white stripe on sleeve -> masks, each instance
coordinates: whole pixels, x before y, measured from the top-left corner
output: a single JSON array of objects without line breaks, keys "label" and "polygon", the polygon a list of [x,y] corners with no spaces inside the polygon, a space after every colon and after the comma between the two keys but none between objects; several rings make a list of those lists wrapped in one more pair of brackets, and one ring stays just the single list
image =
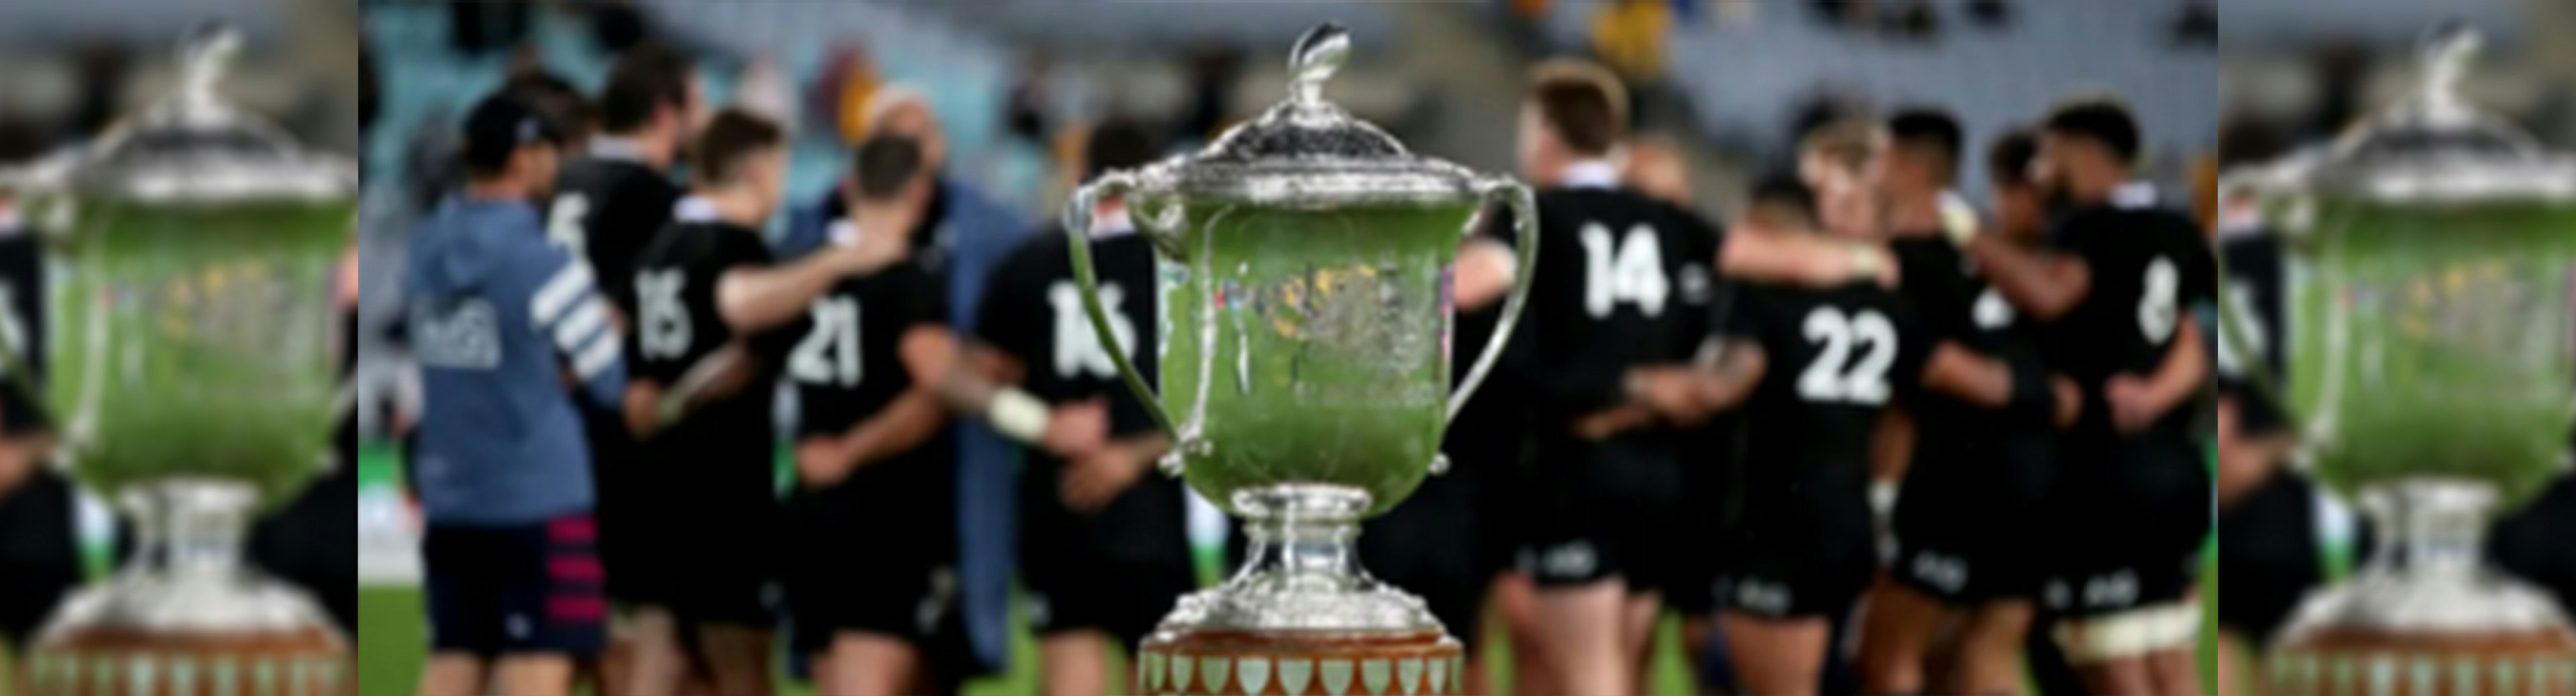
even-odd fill
[{"label": "white stripe on sleeve", "polygon": [[531,312],[532,319],[541,326],[554,323],[566,311],[572,308],[574,302],[589,294],[593,288],[594,280],[592,272],[586,263],[576,259],[568,262],[540,287],[534,297]]},{"label": "white stripe on sleeve", "polygon": [[588,346],[577,353],[574,360],[574,370],[577,377],[585,382],[594,378],[603,370],[613,365],[620,359],[622,352],[621,341],[614,336],[604,332],[595,336]]},{"label": "white stripe on sleeve", "polygon": [[569,353],[587,344],[594,335],[604,332],[608,324],[608,314],[604,302],[594,295],[581,303],[561,322],[555,325],[553,334],[558,346]]}]

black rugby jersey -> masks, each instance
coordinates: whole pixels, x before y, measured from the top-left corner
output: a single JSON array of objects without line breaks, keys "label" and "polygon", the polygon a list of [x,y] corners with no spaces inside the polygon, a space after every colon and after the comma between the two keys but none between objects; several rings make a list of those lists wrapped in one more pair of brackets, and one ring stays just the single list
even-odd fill
[{"label": "black rugby jersey", "polygon": [[[694,365],[738,338],[717,307],[717,286],[727,272],[770,265],[771,255],[757,231],[718,222],[684,222],[667,227],[638,257],[635,284],[638,303],[627,350],[634,378],[674,388]],[[772,500],[775,462],[774,385],[785,363],[789,348],[807,333],[803,319],[744,338],[759,371],[749,383],[730,397],[695,407],[686,417],[642,444],[644,455],[665,472],[685,471],[693,489],[730,500]]]}]

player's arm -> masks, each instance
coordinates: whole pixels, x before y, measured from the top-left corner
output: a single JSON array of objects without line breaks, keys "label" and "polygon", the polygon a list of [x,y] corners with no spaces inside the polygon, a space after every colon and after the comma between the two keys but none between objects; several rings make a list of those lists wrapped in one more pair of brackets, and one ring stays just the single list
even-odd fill
[{"label": "player's arm", "polygon": [[1714,366],[1700,373],[1698,397],[1702,407],[1714,412],[1734,409],[1740,406],[1748,399],[1767,373],[1768,356],[1759,343],[1738,337],[1726,343]]},{"label": "player's arm", "polygon": [[740,266],[725,271],[716,284],[716,307],[723,321],[737,333],[756,333],[791,322],[804,315],[812,302],[844,277],[872,272],[889,263],[879,245],[861,244],[829,247],[796,261],[765,267]]},{"label": "player's arm", "polygon": [[1169,438],[1160,432],[1150,432],[1114,441],[1068,461],[1061,492],[1062,499],[1072,509],[1082,512],[1094,512],[1106,506],[1146,474],[1149,468],[1168,451]]},{"label": "player's arm", "polygon": [[2017,245],[1997,234],[1976,235],[1963,247],[1993,287],[2019,311],[2041,321],[2054,321],[2079,305],[2090,291],[2090,268],[2082,259],[2074,256]]},{"label": "player's arm", "polygon": [[1748,234],[1727,234],[1722,237],[1716,264],[1721,274],[1729,277],[1760,282],[1774,282],[1813,287],[1834,287],[1865,279],[1875,279],[1883,285],[1892,286],[1899,280],[1895,259],[1883,246],[1808,236]]},{"label": "player's arm", "polygon": [[2106,398],[2113,405],[2115,421],[2126,431],[2135,431],[2153,423],[2199,393],[2209,376],[2210,361],[2198,321],[2177,322],[2175,337],[2164,358],[2152,374],[2142,379],[2124,375],[2113,377],[2106,387]]},{"label": "player's arm", "polygon": [[2079,403],[2074,384],[2061,376],[2047,375],[2034,365],[2020,364],[1980,354],[1951,341],[1941,341],[1926,355],[1921,380],[1925,390],[1945,393],[1968,403],[1990,409],[2046,414],[2060,425],[2072,422]]},{"label": "player's arm", "polygon": [[945,327],[929,323],[906,330],[898,350],[914,385],[844,434],[807,437],[797,445],[796,462],[800,476],[811,485],[826,486],[839,482],[855,470],[917,448],[945,425],[947,412],[939,394],[938,379],[950,368],[956,347],[954,335]]},{"label": "player's arm", "polygon": [[1453,299],[1459,312],[1479,311],[1499,300],[1519,281],[1516,255],[1510,247],[1496,240],[1481,237],[1468,239],[1459,249],[1453,276]]}]

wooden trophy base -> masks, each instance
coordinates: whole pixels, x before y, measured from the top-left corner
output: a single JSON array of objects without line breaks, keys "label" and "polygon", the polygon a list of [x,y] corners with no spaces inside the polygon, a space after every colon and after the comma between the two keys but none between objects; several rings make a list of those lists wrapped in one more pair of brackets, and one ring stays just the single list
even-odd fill
[{"label": "wooden trophy base", "polygon": [[1175,631],[1166,629],[1146,639],[1137,652],[1137,692],[1146,696],[1324,696],[1369,695],[1455,696],[1462,693],[1463,651],[1460,643],[1435,630],[1378,633],[1308,632]]},{"label": "wooden trophy base", "polygon": [[25,678],[33,696],[330,696],[355,693],[350,654],[329,630],[316,629],[291,633],[213,636],[167,636],[107,629],[76,634],[40,646],[28,661]]},{"label": "wooden trophy base", "polygon": [[2267,679],[2274,695],[2299,696],[2576,696],[2576,639],[2557,631],[2459,636],[2416,637],[2336,630],[2281,648],[2269,659]]}]

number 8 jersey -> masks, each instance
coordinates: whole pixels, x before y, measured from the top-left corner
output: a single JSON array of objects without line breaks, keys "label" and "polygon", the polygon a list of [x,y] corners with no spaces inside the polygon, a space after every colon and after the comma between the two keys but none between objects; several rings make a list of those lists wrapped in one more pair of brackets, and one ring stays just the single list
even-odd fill
[{"label": "number 8 jersey", "polygon": [[[2211,308],[2215,295],[2215,255],[2196,223],[2180,214],[2152,207],[2152,191],[2133,184],[2104,205],[2092,206],[2069,215],[2051,232],[2051,243],[2064,252],[2082,258],[2089,270],[2090,286],[2081,304],[2049,326],[2046,350],[2052,367],[2063,371],[2090,392],[2098,391],[2113,374],[2151,376],[2169,355],[2182,323]],[[2155,425],[2154,436],[2188,439],[2196,408],[2176,408]],[[2100,439],[2112,436],[2105,409],[2088,406],[2073,433],[2080,438]]]}]

